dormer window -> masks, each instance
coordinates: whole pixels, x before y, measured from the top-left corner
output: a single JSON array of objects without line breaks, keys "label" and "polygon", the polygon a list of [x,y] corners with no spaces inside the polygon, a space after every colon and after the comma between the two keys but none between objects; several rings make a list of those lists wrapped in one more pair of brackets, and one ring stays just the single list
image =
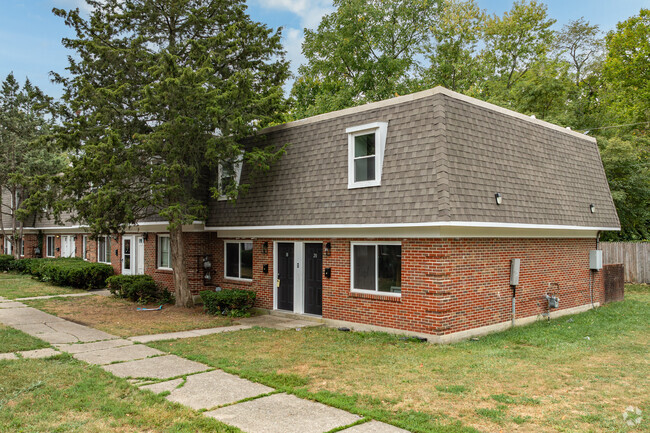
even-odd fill
[{"label": "dormer window", "polygon": [[232,163],[228,163],[224,162],[219,164],[218,173],[218,178],[219,200],[227,200],[230,198],[228,193],[234,189],[239,187],[243,162],[243,154],[240,158]]},{"label": "dormer window", "polygon": [[375,122],[373,123],[347,128],[349,157],[348,166],[348,188],[358,188],[376,186],[381,185],[381,177],[388,122]]}]

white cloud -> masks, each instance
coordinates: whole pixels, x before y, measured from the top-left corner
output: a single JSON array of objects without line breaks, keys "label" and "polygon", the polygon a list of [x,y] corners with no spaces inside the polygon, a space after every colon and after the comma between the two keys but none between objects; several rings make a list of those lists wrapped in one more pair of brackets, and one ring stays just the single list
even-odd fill
[{"label": "white cloud", "polygon": [[[298,17],[300,21],[300,28],[285,26],[283,34],[283,45],[287,53],[287,58],[291,63],[291,71],[295,76],[298,72],[298,67],[302,64],[306,63],[306,59],[302,53],[302,45],[304,41],[304,28],[314,29],[317,28],[323,16],[334,11],[333,5],[331,0],[258,0],[258,3],[262,8],[292,13]],[[293,84],[293,80],[289,80],[285,86],[285,91],[287,94]]]},{"label": "white cloud", "polygon": [[87,4],[85,0],[52,0],[52,3],[57,7],[64,9],[73,9],[78,8],[82,12],[88,13],[92,12],[92,7]]},{"label": "white cloud", "polygon": [[304,28],[316,28],[320,22],[321,18],[334,10],[332,4],[332,0],[259,0],[260,6],[269,9],[274,9],[292,12],[301,18],[301,26]]}]

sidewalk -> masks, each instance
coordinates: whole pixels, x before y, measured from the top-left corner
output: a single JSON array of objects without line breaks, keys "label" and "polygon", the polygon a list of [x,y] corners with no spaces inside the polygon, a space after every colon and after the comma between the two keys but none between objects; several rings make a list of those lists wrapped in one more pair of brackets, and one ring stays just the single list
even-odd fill
[{"label": "sidewalk", "polygon": [[[134,337],[125,339],[50,315],[21,303],[0,298],[0,322],[50,343],[59,351],[70,353],[75,358],[96,365],[117,376],[127,378],[136,386],[155,393],[168,392],[165,398],[197,410],[205,410],[204,415],[237,427],[247,433],[323,433],[340,427],[344,433],[397,433],[406,431],[387,424],[369,420],[342,410],[277,391],[264,385],[247,380],[200,363],[163,352],[135,342],[200,336],[215,332],[219,328],[149,336]],[[254,326],[266,326],[278,329],[288,329],[318,325],[313,323],[283,318],[264,317],[251,319],[241,325],[230,327],[229,332]],[[18,354],[0,354],[0,359],[16,359],[20,357],[50,357],[59,353],[52,349],[42,349]]]}]

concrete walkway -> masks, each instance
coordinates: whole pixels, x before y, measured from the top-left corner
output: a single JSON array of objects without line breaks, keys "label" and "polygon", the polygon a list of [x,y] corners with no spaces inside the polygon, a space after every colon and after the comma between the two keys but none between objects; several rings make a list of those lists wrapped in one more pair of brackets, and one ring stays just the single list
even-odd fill
[{"label": "concrete walkway", "polygon": [[[275,391],[274,389],[213,368],[204,364],[167,354],[134,341],[155,341],[154,336],[147,340],[124,339],[89,327],[76,324],[29,307],[19,302],[0,299],[0,322],[48,342],[60,351],[69,353],[75,358],[96,365],[117,376],[127,378],[142,389],[157,393],[167,392],[165,398],[197,410],[205,410],[204,414],[249,433],[323,433],[336,428],[343,428],[342,433],[397,433],[406,431],[387,424],[373,421],[351,426],[365,420],[361,417],[329,406]],[[267,316],[258,316],[243,324],[232,328],[245,329],[255,326],[268,326],[277,329],[290,329],[320,325],[314,322]],[[48,357],[60,353],[53,349],[42,349],[34,351],[0,354],[0,359],[17,359],[21,357]],[[160,339],[194,337],[216,332],[225,328],[216,328],[209,330],[198,330],[187,333],[161,334],[165,337]]]}]

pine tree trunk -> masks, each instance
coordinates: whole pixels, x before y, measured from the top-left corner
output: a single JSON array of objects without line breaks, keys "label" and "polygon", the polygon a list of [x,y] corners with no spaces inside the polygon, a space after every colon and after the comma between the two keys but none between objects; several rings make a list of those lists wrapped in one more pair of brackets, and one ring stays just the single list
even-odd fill
[{"label": "pine tree trunk", "polygon": [[170,230],[171,258],[172,263],[175,292],[175,303],[177,306],[188,307],[194,306],[194,302],[188,285],[186,267],[184,243],[184,238],[181,225]]}]

